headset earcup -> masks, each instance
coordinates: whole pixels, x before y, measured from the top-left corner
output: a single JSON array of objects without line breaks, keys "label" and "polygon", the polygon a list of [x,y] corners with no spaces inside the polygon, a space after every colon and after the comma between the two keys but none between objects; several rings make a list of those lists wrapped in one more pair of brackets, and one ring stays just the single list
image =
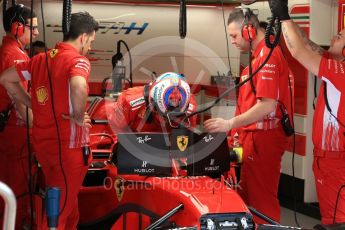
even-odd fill
[{"label": "headset earcup", "polygon": [[255,40],[257,33],[256,28],[251,24],[247,24],[242,27],[242,37],[247,41],[251,41]]},{"label": "headset earcup", "polygon": [[25,28],[23,24],[19,22],[13,22],[11,25],[11,34],[16,37],[21,37],[24,33],[24,28]]}]

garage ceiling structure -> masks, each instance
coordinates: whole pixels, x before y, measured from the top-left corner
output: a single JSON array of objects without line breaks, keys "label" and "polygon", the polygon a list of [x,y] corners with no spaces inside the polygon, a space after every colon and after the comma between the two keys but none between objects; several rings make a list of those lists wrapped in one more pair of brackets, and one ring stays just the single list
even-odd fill
[{"label": "garage ceiling structure", "polygon": [[[138,4],[179,4],[181,0],[84,0],[84,2],[110,2],[119,3]],[[217,5],[222,3],[228,5],[238,5],[242,2],[250,2],[250,0],[201,0],[185,0],[186,4],[199,5]],[[266,1],[264,0],[257,0],[260,1]]]}]

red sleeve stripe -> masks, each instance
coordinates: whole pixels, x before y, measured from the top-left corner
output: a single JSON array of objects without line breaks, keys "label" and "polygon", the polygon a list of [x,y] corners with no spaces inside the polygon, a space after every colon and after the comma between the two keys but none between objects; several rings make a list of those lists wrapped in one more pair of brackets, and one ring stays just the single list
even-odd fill
[{"label": "red sleeve stripe", "polygon": [[84,63],[78,63],[74,66],[77,68],[84,69],[88,74],[90,69],[90,68],[88,64]]}]

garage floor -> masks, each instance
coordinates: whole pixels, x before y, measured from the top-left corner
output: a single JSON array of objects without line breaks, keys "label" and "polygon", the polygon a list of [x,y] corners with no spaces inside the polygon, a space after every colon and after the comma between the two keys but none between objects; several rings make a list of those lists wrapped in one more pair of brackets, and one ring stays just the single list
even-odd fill
[{"label": "garage floor", "polygon": [[[281,224],[287,226],[297,226],[295,222],[294,216],[294,212],[292,210],[282,207],[281,208]],[[320,220],[315,219],[305,215],[298,213],[297,214],[297,219],[301,227],[309,229],[312,229],[315,225],[320,223]]]}]

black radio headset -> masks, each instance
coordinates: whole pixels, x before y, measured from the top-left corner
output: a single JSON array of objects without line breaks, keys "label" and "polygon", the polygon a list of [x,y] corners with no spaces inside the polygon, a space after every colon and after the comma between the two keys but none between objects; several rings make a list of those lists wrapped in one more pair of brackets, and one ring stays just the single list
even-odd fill
[{"label": "black radio headset", "polygon": [[11,34],[17,39],[23,35],[25,30],[25,25],[26,23],[22,15],[24,9],[24,5],[22,4],[19,4],[15,5],[15,13],[13,17],[11,18],[10,23],[11,26],[10,29]]}]

